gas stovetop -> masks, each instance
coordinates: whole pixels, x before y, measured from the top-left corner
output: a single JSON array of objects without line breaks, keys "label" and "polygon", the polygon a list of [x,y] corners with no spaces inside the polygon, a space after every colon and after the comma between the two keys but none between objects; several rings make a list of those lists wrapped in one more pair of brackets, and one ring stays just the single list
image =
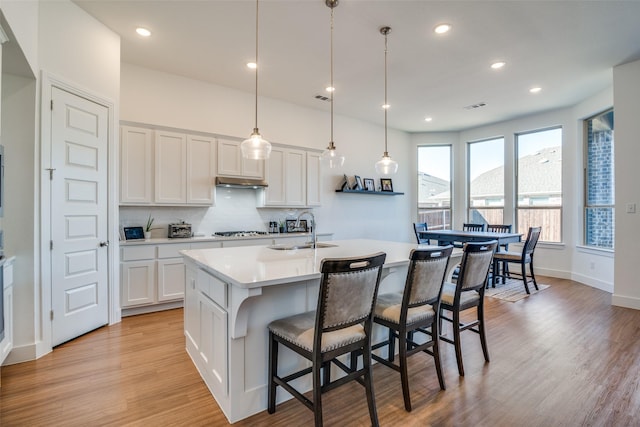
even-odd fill
[{"label": "gas stovetop", "polygon": [[249,237],[266,235],[270,233],[268,233],[264,231],[228,231],[224,232],[216,232],[213,234],[217,236],[230,237]]}]

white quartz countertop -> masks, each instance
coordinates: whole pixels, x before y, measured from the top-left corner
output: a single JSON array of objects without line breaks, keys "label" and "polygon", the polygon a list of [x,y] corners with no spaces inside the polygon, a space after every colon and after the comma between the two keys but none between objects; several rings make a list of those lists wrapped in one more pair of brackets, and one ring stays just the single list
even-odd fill
[{"label": "white quartz countertop", "polygon": [[[176,243],[207,242],[205,241],[218,242],[240,240],[271,239],[278,238],[292,238],[304,236],[311,236],[311,233],[305,232],[296,232],[294,233],[271,233],[260,235],[239,237],[237,236],[219,236],[215,235],[199,236],[195,236],[187,238],[154,238],[142,240],[121,240],[119,245],[124,246],[147,245],[157,244]],[[317,233],[317,236],[330,236],[334,233]]]},{"label": "white quartz countertop", "polygon": [[354,240],[341,240],[325,242],[337,246],[314,249],[275,250],[265,246],[250,246],[231,248],[223,248],[188,250],[181,252],[185,257],[226,282],[242,288],[253,288],[319,278],[320,274],[320,264],[323,258],[339,258],[371,255],[378,252],[387,253],[385,268],[407,265],[410,251],[416,248],[426,248],[435,246],[408,243],[361,239]]}]

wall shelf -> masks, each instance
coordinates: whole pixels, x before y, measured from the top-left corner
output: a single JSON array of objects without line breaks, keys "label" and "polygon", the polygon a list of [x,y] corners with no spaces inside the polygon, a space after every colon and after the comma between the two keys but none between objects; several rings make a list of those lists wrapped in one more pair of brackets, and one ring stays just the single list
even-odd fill
[{"label": "wall shelf", "polygon": [[402,192],[379,191],[375,191],[355,190],[349,190],[345,189],[343,190],[335,190],[336,193],[346,193],[357,194],[378,195],[394,196],[397,195],[404,195],[404,193]]}]

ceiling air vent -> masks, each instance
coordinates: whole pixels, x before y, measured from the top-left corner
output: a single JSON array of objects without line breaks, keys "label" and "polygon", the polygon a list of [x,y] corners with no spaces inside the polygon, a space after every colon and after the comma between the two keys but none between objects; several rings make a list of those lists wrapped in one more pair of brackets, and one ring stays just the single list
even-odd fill
[{"label": "ceiling air vent", "polygon": [[329,101],[330,99],[330,98],[323,95],[315,95],[315,98],[319,100],[325,101]]},{"label": "ceiling air vent", "polygon": [[480,102],[475,104],[469,105],[464,107],[464,109],[469,110],[475,109],[486,106],[486,103],[484,102]]}]

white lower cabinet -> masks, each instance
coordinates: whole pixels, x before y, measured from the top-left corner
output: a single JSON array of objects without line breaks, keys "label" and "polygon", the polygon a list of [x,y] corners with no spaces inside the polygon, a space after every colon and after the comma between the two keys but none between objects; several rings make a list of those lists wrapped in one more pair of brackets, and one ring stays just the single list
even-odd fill
[{"label": "white lower cabinet", "polygon": [[121,262],[121,307],[123,308],[135,306],[153,304],[155,301],[155,260],[143,260],[139,261]]},{"label": "white lower cabinet", "polygon": [[10,257],[0,269],[0,274],[3,274],[3,289],[0,289],[0,292],[3,292],[4,333],[4,337],[0,342],[0,365],[4,361],[13,348],[13,267],[14,257]]},{"label": "white lower cabinet", "polygon": [[227,285],[190,263],[186,268],[186,274],[187,282],[185,298],[184,322],[187,341],[187,349],[195,363],[198,370],[205,379],[215,395],[228,396],[228,380],[227,376],[228,366],[227,325],[228,320],[227,305]]}]

